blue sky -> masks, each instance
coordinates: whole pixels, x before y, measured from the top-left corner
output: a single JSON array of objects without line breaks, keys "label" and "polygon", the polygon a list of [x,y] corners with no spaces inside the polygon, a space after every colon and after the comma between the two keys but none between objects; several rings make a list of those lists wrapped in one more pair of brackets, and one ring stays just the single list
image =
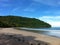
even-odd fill
[{"label": "blue sky", "polygon": [[54,27],[60,27],[60,0],[0,0],[0,15],[4,16],[5,15],[15,15],[19,16],[30,17],[37,18],[46,22],[50,24]]}]

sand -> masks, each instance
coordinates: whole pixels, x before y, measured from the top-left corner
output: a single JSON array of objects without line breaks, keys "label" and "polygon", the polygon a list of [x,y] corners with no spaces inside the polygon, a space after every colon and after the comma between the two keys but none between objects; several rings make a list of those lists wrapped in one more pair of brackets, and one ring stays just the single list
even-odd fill
[{"label": "sand", "polygon": [[24,36],[30,36],[35,37],[34,40],[38,40],[50,43],[50,45],[60,45],[60,38],[53,37],[41,34],[31,32],[20,30],[15,29],[11,28],[0,28],[0,33],[11,33],[18,34],[22,34]]}]

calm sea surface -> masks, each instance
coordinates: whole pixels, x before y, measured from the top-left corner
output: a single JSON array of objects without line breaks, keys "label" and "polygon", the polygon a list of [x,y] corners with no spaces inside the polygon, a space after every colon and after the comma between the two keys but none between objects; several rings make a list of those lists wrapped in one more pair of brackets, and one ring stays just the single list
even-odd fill
[{"label": "calm sea surface", "polygon": [[23,28],[21,29],[33,30],[42,30],[46,32],[39,32],[42,34],[48,35],[56,37],[59,37],[60,39],[60,27],[54,27],[50,28]]}]

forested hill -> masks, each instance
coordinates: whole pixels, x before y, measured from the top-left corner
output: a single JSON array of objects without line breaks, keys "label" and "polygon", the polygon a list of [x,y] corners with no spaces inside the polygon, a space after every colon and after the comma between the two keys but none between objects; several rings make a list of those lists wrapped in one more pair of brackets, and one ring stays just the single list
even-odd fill
[{"label": "forested hill", "polygon": [[23,17],[19,16],[0,16],[0,27],[22,27],[35,28],[47,28],[51,27],[51,25],[38,19],[32,18]]}]

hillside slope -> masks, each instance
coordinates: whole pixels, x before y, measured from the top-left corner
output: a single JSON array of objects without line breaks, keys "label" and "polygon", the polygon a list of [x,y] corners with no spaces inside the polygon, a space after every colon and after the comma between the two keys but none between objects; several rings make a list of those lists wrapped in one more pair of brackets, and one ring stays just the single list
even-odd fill
[{"label": "hillside slope", "polygon": [[51,27],[51,25],[45,22],[38,19],[32,18],[23,17],[19,16],[0,16],[0,27],[23,27],[36,28],[47,28]]}]

